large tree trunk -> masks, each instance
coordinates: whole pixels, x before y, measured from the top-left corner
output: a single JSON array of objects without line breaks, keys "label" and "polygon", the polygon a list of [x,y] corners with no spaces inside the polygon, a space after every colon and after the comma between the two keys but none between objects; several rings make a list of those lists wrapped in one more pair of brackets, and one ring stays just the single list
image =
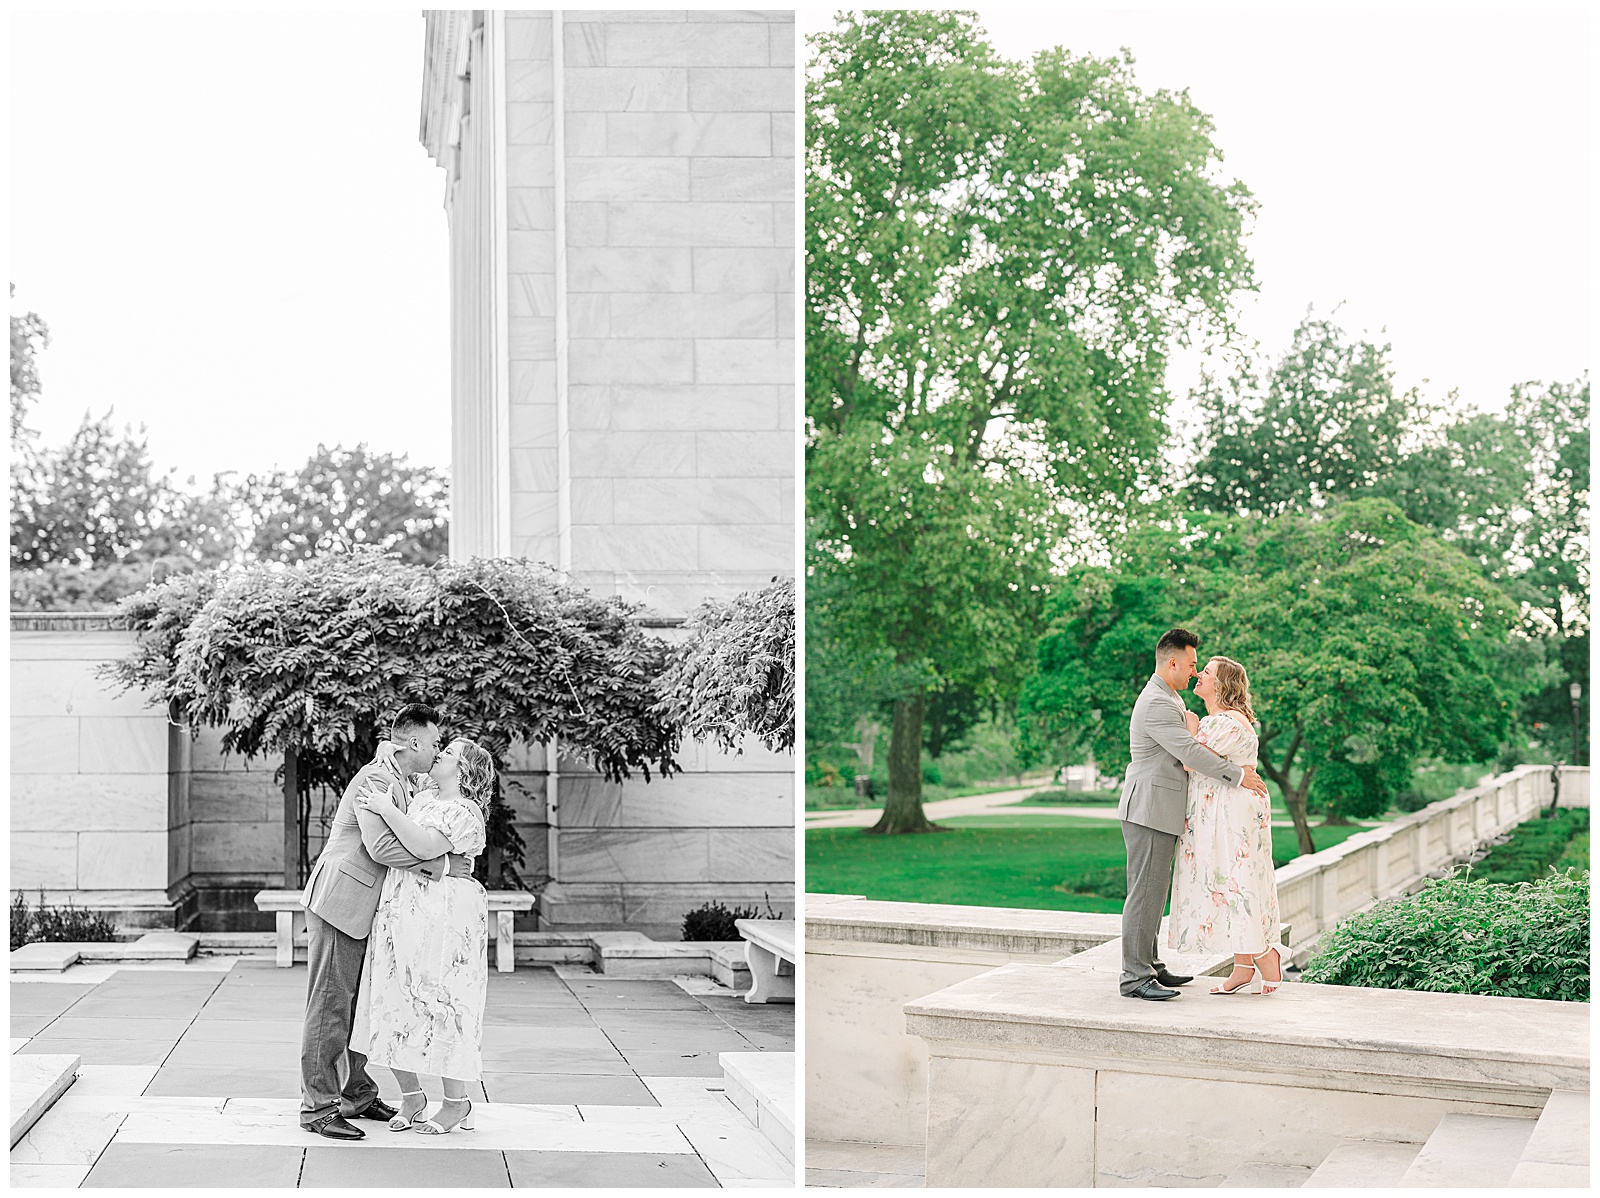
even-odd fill
[{"label": "large tree trunk", "polygon": [[[1307,808],[1307,802],[1314,769],[1303,772],[1298,785],[1294,785],[1292,779],[1292,764],[1301,743],[1301,732],[1297,728],[1280,765],[1276,766],[1267,758],[1264,752],[1259,755],[1262,773],[1279,788],[1295,828],[1299,850],[1303,856],[1316,852],[1311,836]],[[1261,743],[1262,749],[1279,734],[1276,730],[1269,733],[1264,731]]]},{"label": "large tree trunk", "polygon": [[921,747],[926,693],[919,689],[913,696],[895,700],[889,757],[889,790],[882,817],[869,831],[875,833],[916,833],[942,830],[927,820],[922,807]]}]

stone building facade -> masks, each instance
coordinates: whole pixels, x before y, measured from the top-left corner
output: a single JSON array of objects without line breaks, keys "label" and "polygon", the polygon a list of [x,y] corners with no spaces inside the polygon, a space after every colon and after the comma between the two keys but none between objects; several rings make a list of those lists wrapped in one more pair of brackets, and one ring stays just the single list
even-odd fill
[{"label": "stone building facade", "polygon": [[[537,10],[428,12],[421,139],[443,171],[452,250],[452,557],[517,555],[548,562],[588,589],[645,605],[644,620],[665,635],[700,601],[762,586],[794,571],[796,95],[794,12]],[[795,874],[793,761],[750,746],[738,756],[687,746],[676,778],[609,785],[564,756],[553,771],[549,746],[529,746],[519,764],[518,822],[546,884],[538,908],[541,927],[633,927],[673,933],[683,911],[709,899],[791,908]]]},{"label": "stone building facade", "polygon": [[[589,589],[646,605],[641,620],[668,639],[702,598],[733,595],[794,571],[795,66],[792,12],[428,12],[421,138],[443,169],[451,244],[452,336],[452,556],[518,555],[551,562]],[[252,907],[255,891],[287,885],[286,862],[298,851],[295,810],[284,799],[278,761],[225,758],[214,730],[192,738],[137,694],[117,695],[94,671],[132,644],[101,615],[17,615],[11,626],[11,885],[116,914],[123,927],[179,927],[214,932],[271,927]],[[720,753],[690,742],[673,779],[611,785],[549,745],[523,745],[508,763],[508,795],[527,850],[523,876],[540,889],[539,907],[520,929],[629,929],[675,939],[684,911],[710,899],[793,911],[795,802],[792,755]],[[307,847],[314,857],[321,840],[314,810]]]}]

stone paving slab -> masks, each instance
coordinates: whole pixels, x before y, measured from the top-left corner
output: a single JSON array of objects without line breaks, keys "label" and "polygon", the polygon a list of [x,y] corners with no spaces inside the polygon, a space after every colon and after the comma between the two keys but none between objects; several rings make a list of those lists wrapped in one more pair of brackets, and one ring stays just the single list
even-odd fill
[{"label": "stone paving slab", "polygon": [[35,1037],[15,1055],[68,1054],[80,1056],[84,1064],[159,1065],[173,1048],[177,1040],[110,1040],[106,1039]]},{"label": "stone paving slab", "polygon": [[[439,1137],[390,1132],[382,1123],[360,1123],[369,1135],[356,1145],[334,1144],[309,1135],[298,1124],[298,1058],[305,966],[279,970],[268,960],[235,959],[229,971],[196,968],[200,959],[161,970],[76,965],[65,974],[13,977],[13,1007],[32,1035],[22,1049],[35,1057],[60,1044],[83,1050],[79,1087],[58,1101],[12,1155],[13,1176],[66,1185],[210,1188],[245,1177],[252,1186],[581,1186],[792,1186],[792,1167],[776,1165],[772,1147],[725,1094],[716,1051],[683,1041],[735,1042],[749,1049],[739,996],[657,980],[625,980],[539,967],[490,977],[485,1040],[486,1078],[478,1084],[477,1130]],[[748,1023],[753,1035],[793,1033],[792,1009],[788,1021]],[[387,1100],[399,1098],[392,1072],[374,1064],[371,1072]],[[91,971],[98,985],[71,984],[74,971]],[[440,1080],[422,1079],[436,1106]],[[625,1049],[618,1040],[674,1047]]]},{"label": "stone paving slab", "polygon": [[704,1162],[694,1156],[660,1155],[645,1153],[612,1153],[606,1154],[571,1152],[554,1153],[534,1150],[506,1152],[505,1160],[513,1185],[529,1187],[596,1188],[716,1188],[719,1182]]},{"label": "stone paving slab", "polygon": [[299,1069],[259,1069],[246,1063],[233,1066],[178,1066],[164,1067],[158,1071],[144,1093],[153,1096],[249,1095],[297,1093],[300,1087]]},{"label": "stone paving slab", "polygon": [[641,1076],[722,1077],[722,1072],[717,1049],[688,1052],[653,1050],[626,1050],[623,1055],[629,1068]]},{"label": "stone paving slab", "polygon": [[503,1152],[466,1149],[452,1153],[444,1171],[437,1168],[438,1161],[428,1150],[407,1147],[387,1148],[383,1152],[361,1151],[365,1145],[314,1147],[307,1149],[299,1181],[300,1188],[360,1187],[406,1188],[418,1185],[418,1177],[427,1177],[431,1184],[467,1188],[511,1188],[512,1182]]},{"label": "stone paving slab", "polygon": [[13,1039],[21,1038],[25,1039],[34,1036],[57,1017],[49,1014],[37,1014],[19,1015],[13,1014],[10,1018],[10,1034]]},{"label": "stone paving slab", "polygon": [[[81,1017],[74,1015],[64,1015],[55,1019],[50,1026],[50,1035],[55,1038],[122,1039],[128,1035],[128,1023],[123,1019]],[[169,1039],[175,1042],[184,1034],[190,1021],[179,1019],[142,1019],[136,1029],[139,1039]]]},{"label": "stone paving slab", "polygon": [[9,1188],[78,1188],[90,1170],[88,1166],[26,1164],[12,1161],[9,1171]]},{"label": "stone paving slab", "polygon": [[82,1187],[132,1187],[165,1189],[194,1188],[294,1188],[298,1182],[305,1152],[303,1147],[130,1143],[119,1141],[109,1145],[82,1182]]},{"label": "stone paving slab", "polygon": [[28,984],[14,984],[10,991],[10,1011],[13,1016],[21,1014],[40,1014],[59,1015],[95,989],[93,985],[55,984],[44,984],[30,980]]}]

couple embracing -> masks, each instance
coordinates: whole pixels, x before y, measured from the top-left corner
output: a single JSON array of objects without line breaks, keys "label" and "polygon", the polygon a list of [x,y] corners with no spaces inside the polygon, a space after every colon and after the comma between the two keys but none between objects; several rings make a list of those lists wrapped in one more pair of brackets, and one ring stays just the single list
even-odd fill
[{"label": "couple embracing", "polygon": [[[487,898],[472,874],[474,857],[485,848],[487,811],[496,779],[490,753],[469,740],[454,739],[440,752],[440,715],[417,703],[402,709],[392,722],[388,739],[346,788],[304,892],[308,931],[308,991],[301,1050],[302,1128],[330,1139],[358,1141],[366,1134],[351,1119],[385,1121],[391,1130],[441,1134],[473,1128],[468,1085],[481,1077],[481,1036],[487,984]],[[402,1089],[398,1110],[384,1102],[367,1070],[368,1063],[389,1067]],[[423,1119],[428,1103],[417,1074],[438,1076],[444,1099],[433,1118]]]},{"label": "couple embracing", "polygon": [[1258,746],[1247,673],[1242,665],[1226,657],[1211,657],[1194,686],[1208,713],[1202,720],[1187,709],[1180,694],[1196,676],[1198,637],[1183,629],[1171,629],[1156,644],[1156,670],[1135,703],[1130,726],[1130,762],[1119,807],[1127,855],[1127,897],[1123,909],[1121,994],[1156,1001],[1173,998],[1192,977],[1171,974],[1161,962],[1157,939],[1164,906],[1172,896],[1166,947],[1178,952],[1232,952],[1234,970],[1211,994],[1272,993],[1281,984],[1284,961],[1272,854],[1270,799],[1255,768]]}]

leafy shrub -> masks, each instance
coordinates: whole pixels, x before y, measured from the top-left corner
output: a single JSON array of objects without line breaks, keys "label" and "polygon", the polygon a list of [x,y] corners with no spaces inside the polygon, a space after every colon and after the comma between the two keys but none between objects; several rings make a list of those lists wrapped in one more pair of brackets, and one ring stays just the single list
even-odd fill
[{"label": "leafy shrub", "polygon": [[31,927],[31,912],[22,893],[18,891],[13,900],[10,911],[10,949],[14,951],[29,942]]},{"label": "leafy shrub", "polygon": [[756,908],[729,908],[720,902],[710,902],[688,912],[684,918],[682,940],[699,942],[714,941],[736,941],[742,939],[734,921],[741,919],[778,918],[777,913],[768,905],[766,913],[762,913]]},{"label": "leafy shrub", "polygon": [[1589,833],[1585,831],[1573,836],[1562,855],[1554,864],[1554,868],[1561,870],[1576,868],[1586,871],[1590,869]]},{"label": "leafy shrub", "polygon": [[1034,792],[1021,801],[1027,805],[1065,806],[1078,805],[1115,805],[1120,803],[1121,792],[1113,789],[1104,790],[1076,791],[1056,788]]},{"label": "leafy shrub", "polygon": [[65,907],[57,908],[47,906],[41,889],[37,911],[30,912],[21,892],[17,893],[11,908],[11,936],[13,949],[32,942],[112,942],[117,938],[115,922],[100,914],[75,908],[69,899]]},{"label": "leafy shrub", "polygon": [[1490,882],[1515,883],[1535,880],[1560,859],[1575,836],[1589,831],[1588,809],[1562,809],[1549,819],[1541,815],[1524,822],[1514,829],[1508,842],[1494,847],[1473,867],[1472,877]]},{"label": "leafy shrub", "polygon": [[794,579],[780,578],[762,590],[743,593],[728,601],[712,600],[695,609],[687,622],[690,638],[674,650],[670,663],[660,676],[658,714],[695,739],[708,740],[728,750],[737,749],[745,734],[753,734],[772,752],[792,751],[795,737],[795,621],[796,595]]},{"label": "leafy shrub", "polygon": [[1463,789],[1474,787],[1486,773],[1504,772],[1492,768],[1492,764],[1455,764],[1431,760],[1415,768],[1410,784],[1399,791],[1395,797],[1395,807],[1402,812],[1413,812],[1443,799],[1451,797]]},{"label": "leafy shrub", "polygon": [[1589,1001],[1589,873],[1570,870],[1518,885],[1488,882],[1459,873],[1424,886],[1417,894],[1384,901],[1367,911],[1347,917],[1330,930],[1302,975],[1305,981],[1327,984],[1574,1001]]},{"label": "leafy shrub", "polygon": [[174,573],[194,572],[194,562],[179,558],[161,558],[156,560],[89,564],[66,561],[52,561],[35,568],[12,568],[10,575],[10,601],[12,610],[59,612],[68,611],[111,611],[123,599]]},{"label": "leafy shrub", "polygon": [[1126,883],[1126,868],[1121,866],[1081,871],[1054,887],[1065,894],[1091,895],[1109,899],[1125,900],[1127,896]]}]

